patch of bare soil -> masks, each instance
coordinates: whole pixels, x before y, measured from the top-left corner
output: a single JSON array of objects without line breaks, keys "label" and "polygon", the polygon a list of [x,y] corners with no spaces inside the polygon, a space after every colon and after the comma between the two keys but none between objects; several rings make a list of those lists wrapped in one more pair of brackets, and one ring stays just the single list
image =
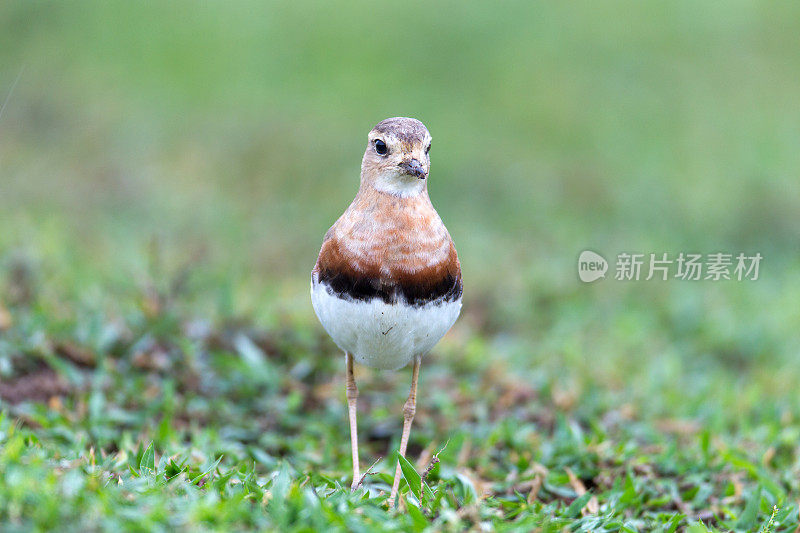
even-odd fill
[{"label": "patch of bare soil", "polygon": [[46,402],[55,396],[62,396],[70,393],[71,388],[66,380],[50,368],[43,368],[32,373],[6,380],[0,381],[0,399],[12,404],[16,404],[25,401]]}]

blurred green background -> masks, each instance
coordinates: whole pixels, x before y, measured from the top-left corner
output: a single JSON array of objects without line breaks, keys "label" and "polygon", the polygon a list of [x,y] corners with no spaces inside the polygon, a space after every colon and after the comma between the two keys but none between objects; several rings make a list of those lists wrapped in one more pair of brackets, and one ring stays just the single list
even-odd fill
[{"label": "blurred green background", "polygon": [[795,6],[757,6],[745,1],[722,5],[631,6],[626,4],[553,6],[510,3],[488,8],[453,3],[436,6],[355,4],[349,7],[300,2],[291,4],[90,3],[61,6],[12,2],[3,7],[2,64],[3,97],[21,76],[2,118],[3,245],[39,244],[71,250],[69,263],[125,269],[152,234],[166,239],[176,254],[196,243],[210,244],[219,263],[238,265],[263,284],[306,278],[322,234],[353,197],[367,130],[386,116],[407,115],[422,118],[437,139],[430,193],[458,243],[473,295],[500,269],[512,279],[540,274],[549,285],[573,284],[575,254],[588,245],[603,251],[760,250],[767,255],[767,278],[779,276],[781,256],[794,254],[800,233],[798,128],[800,51]]},{"label": "blurred green background", "polygon": [[[349,7],[319,3],[78,3],[67,6],[11,2],[1,10],[0,60],[3,95],[11,93],[0,121],[0,245],[8,263],[21,255],[36,266],[41,287],[66,299],[104,298],[113,306],[122,285],[147,276],[153,241],[167,269],[198,260],[199,313],[245,314],[269,322],[276,308],[314,320],[307,293],[308,277],[324,233],[357,190],[360,160],[368,130],[386,116],[415,116],[425,122],[436,139],[429,193],[458,245],[467,287],[462,330],[472,326],[537,344],[525,365],[552,365],[568,375],[576,362],[621,372],[662,348],[738,359],[746,366],[796,348],[800,214],[800,40],[797,5],[767,6],[743,2],[699,6],[689,2],[669,6],[584,3],[557,6],[513,2],[494,6],[353,4]],[[761,279],[756,283],[602,282],[587,287],[576,280],[576,257],[588,247],[613,260],[618,252],[762,252]],[[565,360],[563,344],[572,338],[581,361]],[[570,331],[552,331],[557,322]]]},{"label": "blurred green background", "polygon": [[[218,322],[246,320],[265,330],[287,321],[320,335],[308,296],[308,277],[324,233],[354,197],[367,132],[383,117],[412,115],[426,123],[434,139],[429,192],[457,245],[466,281],[463,318],[430,358],[431,374],[459,373],[464,395],[478,382],[483,400],[493,396],[486,374],[500,371],[551,397],[561,411],[588,409],[588,418],[619,410],[644,421],[688,419],[733,441],[760,435],[753,454],[760,457],[782,425],[799,418],[800,340],[800,4],[747,2],[605,3],[386,3],[114,2],[4,2],[0,8],[0,98],[10,95],[0,118],[0,254],[6,302],[16,320],[15,284],[22,270],[41,297],[38,304],[66,332],[83,308],[123,317],[136,289],[160,283],[159,272],[189,271],[186,315]],[[760,252],[764,257],[758,282],[605,281],[584,285],[577,279],[576,258],[583,249],[597,250],[612,262],[618,252]],[[394,404],[405,394],[407,375],[387,377]],[[301,359],[339,358],[330,343]],[[13,374],[13,353],[6,351],[3,373]],[[443,436],[422,418],[421,434]],[[394,420],[399,409],[364,421]],[[329,381],[344,388],[339,367]],[[420,410],[438,405],[422,395]],[[377,394],[367,380],[361,395]],[[793,447],[785,468],[798,457]]]},{"label": "blurred green background", "polygon": [[[676,352],[738,358],[746,366],[796,350],[800,216],[800,38],[797,5],[766,6],[743,2],[698,6],[690,2],[669,6],[585,3],[559,6],[517,3],[492,6],[434,5],[219,4],[106,2],[63,5],[8,3],[1,10],[0,55],[4,96],[17,82],[0,119],[0,243],[7,262],[21,255],[38,267],[40,287],[67,300],[101,294],[113,307],[120,285],[145,276],[154,239],[167,266],[199,260],[200,310],[253,315],[266,322],[277,307],[314,319],[307,295],[308,276],[324,232],[348,204],[357,189],[360,159],[368,129],[387,116],[415,116],[425,122],[436,139],[429,193],[459,246],[466,283],[465,318],[459,327],[514,334],[538,347],[523,363],[552,365],[569,375],[575,362],[618,371],[649,362],[640,359],[669,345]],[[756,283],[602,282],[587,287],[576,280],[576,257],[588,247],[612,260],[618,252],[762,252],[761,279]],[[571,337],[582,361],[565,360],[563,344]],[[679,370],[668,387],[683,388],[688,377]],[[797,364],[781,359],[767,369],[771,380],[780,366]]]}]

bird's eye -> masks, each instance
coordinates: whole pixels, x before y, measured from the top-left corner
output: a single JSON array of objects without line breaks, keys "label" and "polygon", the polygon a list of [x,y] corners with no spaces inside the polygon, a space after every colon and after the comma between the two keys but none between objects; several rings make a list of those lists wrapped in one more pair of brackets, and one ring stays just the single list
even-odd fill
[{"label": "bird's eye", "polygon": [[385,142],[379,139],[376,139],[374,144],[376,153],[383,156],[387,154],[388,152],[388,148]]},{"label": "bird's eye", "polygon": [[426,155],[427,154],[429,153],[431,148],[431,144],[428,144],[425,150]]}]

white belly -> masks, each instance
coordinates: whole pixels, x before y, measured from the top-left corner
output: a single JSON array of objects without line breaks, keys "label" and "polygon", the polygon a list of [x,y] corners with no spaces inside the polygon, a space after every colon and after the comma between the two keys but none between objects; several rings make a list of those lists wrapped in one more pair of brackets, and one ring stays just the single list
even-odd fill
[{"label": "white belly", "polygon": [[372,367],[382,369],[397,369],[407,365],[415,356],[427,354],[452,326],[460,313],[461,301],[433,303],[415,307],[404,303],[388,304],[377,298],[367,301],[343,299],[329,292],[323,284],[312,282],[311,293],[313,307],[324,328],[341,349],[353,355],[357,362]]}]

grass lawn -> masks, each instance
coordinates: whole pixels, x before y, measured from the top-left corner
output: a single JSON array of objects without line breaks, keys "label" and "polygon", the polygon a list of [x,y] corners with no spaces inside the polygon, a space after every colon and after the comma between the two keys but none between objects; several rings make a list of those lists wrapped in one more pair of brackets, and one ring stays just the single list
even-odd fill
[{"label": "grass lawn", "polygon": [[[800,179],[800,15],[797,4],[539,4],[283,5],[104,2],[50,6],[13,0],[0,5],[0,106],[0,185],[0,531],[223,531],[529,530],[556,531],[795,531],[800,525]],[[380,372],[357,366],[362,470],[373,465],[361,488],[352,493],[343,357],[319,325],[310,304],[308,280],[323,234],[354,196],[366,134],[377,121],[396,114],[420,117],[434,135],[429,193],[458,246],[465,278],[463,316],[423,363],[399,511],[385,509],[411,371]],[[758,281],[616,281],[613,260],[620,252],[763,254]],[[577,257],[589,248],[613,263],[605,279],[587,285],[577,280]]]}]

